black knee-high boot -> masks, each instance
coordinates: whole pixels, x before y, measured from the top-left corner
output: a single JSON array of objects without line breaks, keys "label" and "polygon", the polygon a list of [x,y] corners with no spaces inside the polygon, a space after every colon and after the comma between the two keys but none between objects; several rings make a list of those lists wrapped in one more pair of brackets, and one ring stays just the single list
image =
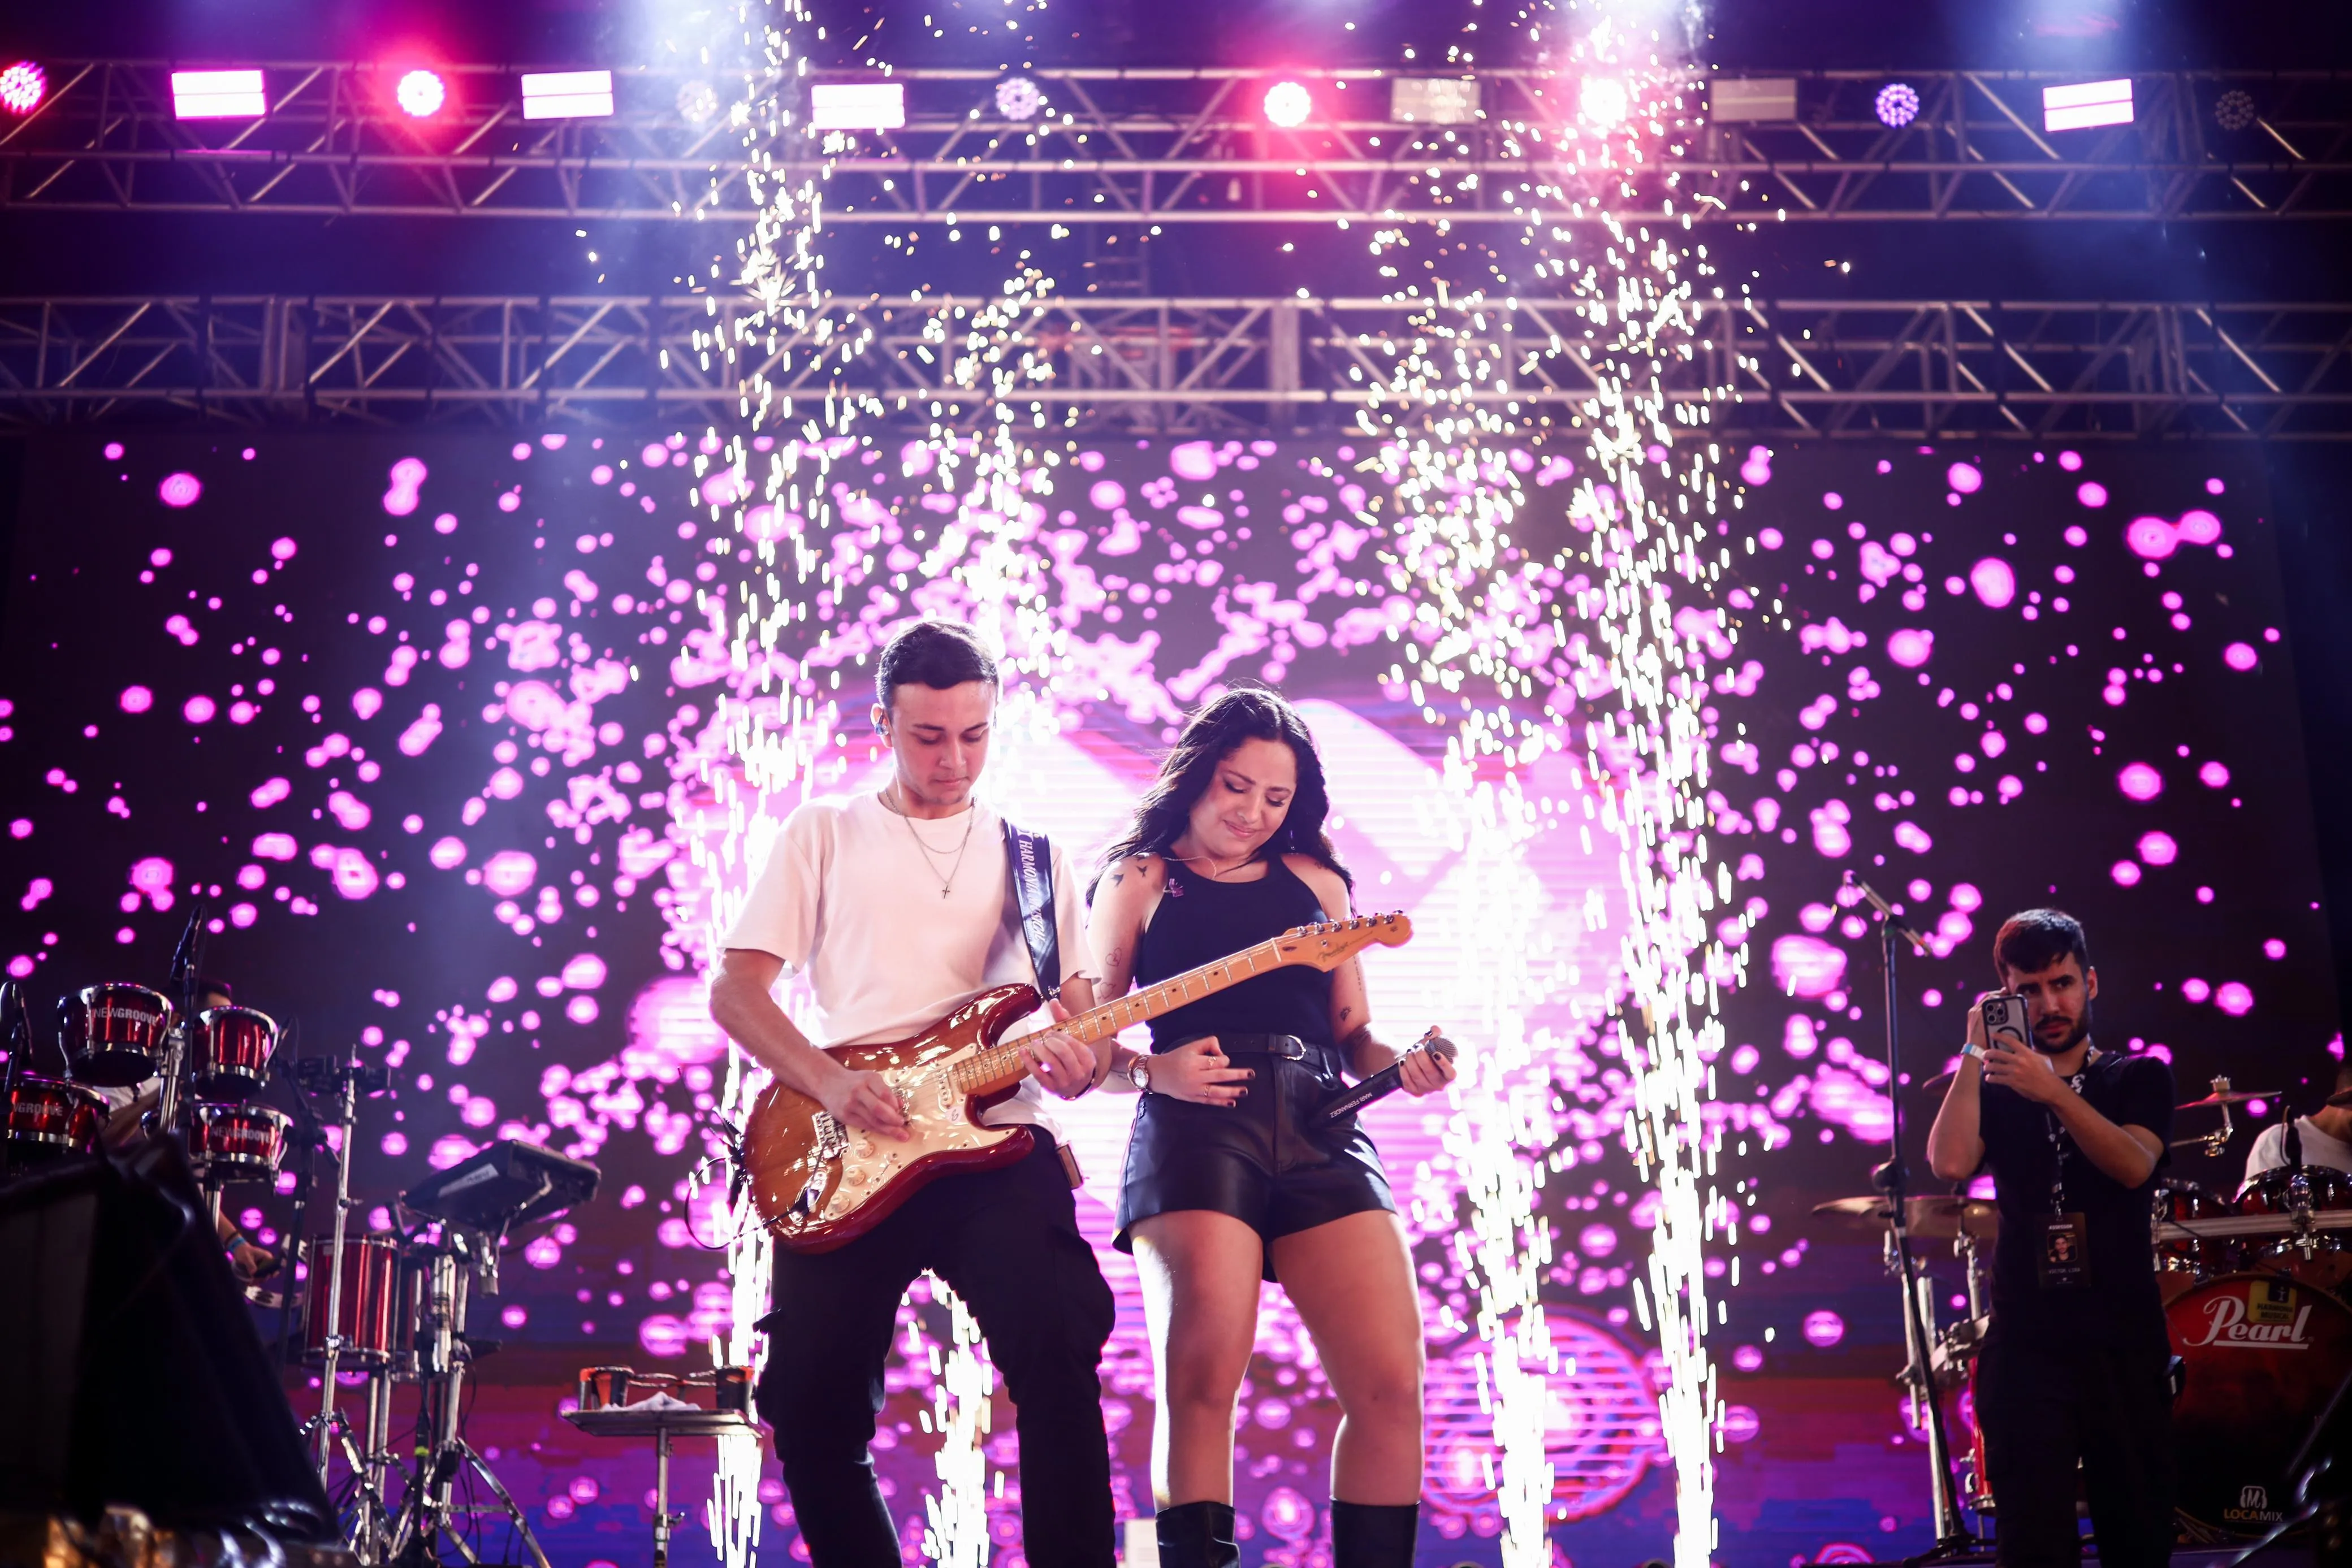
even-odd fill
[{"label": "black knee-high boot", "polygon": [[1418,1531],[1418,1505],[1373,1505],[1352,1503],[1334,1499],[1331,1503],[1332,1543],[1335,1568],[1412,1568]]},{"label": "black knee-high boot", "polygon": [[1160,1568],[1235,1568],[1239,1553],[1234,1539],[1234,1511],[1231,1504],[1213,1501],[1197,1501],[1157,1511],[1155,1521]]}]

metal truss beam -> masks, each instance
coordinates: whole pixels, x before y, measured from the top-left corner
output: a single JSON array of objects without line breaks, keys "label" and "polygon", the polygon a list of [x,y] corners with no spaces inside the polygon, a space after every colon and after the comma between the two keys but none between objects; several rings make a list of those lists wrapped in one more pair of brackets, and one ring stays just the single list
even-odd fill
[{"label": "metal truss beam", "polygon": [[[749,301],[732,294],[661,298],[184,297],[0,299],[0,422],[18,426],[133,421],[604,425],[740,422],[743,405],[716,345],[735,340]],[[1705,302],[1696,350],[1666,381],[1666,399],[1724,436],[2352,439],[2352,304],[1741,300]],[[1407,307],[1371,298],[1087,298],[1054,300],[1024,337],[1055,372],[1034,394],[1054,423],[1142,432],[1314,430],[1353,420],[1412,335]],[[971,423],[989,415],[987,394],[954,385],[943,350],[956,318],[985,301],[927,297],[921,301],[836,298],[827,302],[828,334],[762,340],[763,371],[804,418],[842,394],[877,399],[890,422]],[[1572,426],[1596,406],[1606,370],[1589,361],[1590,329],[1571,299],[1520,299],[1464,323],[1483,378],[1475,399]],[[845,364],[835,345],[871,334],[864,352]]]},{"label": "metal truss beam", "polygon": [[[996,109],[993,73],[902,70],[910,118],[902,131],[839,138],[830,161],[825,213],[838,225],[1299,224],[1580,222],[1604,203],[1622,218],[1714,225],[1768,222],[2277,220],[2352,218],[2352,72],[2174,72],[2135,77],[2135,125],[2053,134],[2041,131],[2041,89],[2062,77],[2021,72],[1793,73],[1797,118],[1785,122],[1707,124],[1658,135],[1628,195],[1586,162],[1572,111],[1578,83],[1551,73],[1497,69],[1475,75],[1482,119],[1455,126],[1406,125],[1392,116],[1393,71],[1289,72],[1312,85],[1319,114],[1296,131],[1268,126],[1257,106],[1267,74],[1233,70],[1047,70],[1029,73],[1045,96],[1045,113],[1016,123]],[[267,66],[270,114],[254,121],[181,121],[173,118],[166,63],[137,61],[49,62],[53,90],[37,112],[0,132],[0,208],[749,224],[753,169],[707,83],[657,69],[616,70],[617,114],[606,120],[524,121],[512,70],[476,65],[445,68],[453,102],[432,121],[412,120],[391,102],[389,68],[332,62]],[[1918,94],[1917,119],[1890,130],[1873,112],[1876,92],[1897,79]],[[1697,108],[1709,91],[1704,74],[1647,86]],[[791,179],[817,167],[787,163],[773,172]]]}]

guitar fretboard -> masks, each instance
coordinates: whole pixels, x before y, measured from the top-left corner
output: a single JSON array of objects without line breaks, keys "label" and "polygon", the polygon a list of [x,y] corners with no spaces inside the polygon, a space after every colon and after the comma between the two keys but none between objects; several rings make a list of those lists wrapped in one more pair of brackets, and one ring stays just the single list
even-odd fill
[{"label": "guitar fretboard", "polygon": [[[1083,1042],[1091,1043],[1252,977],[1285,967],[1278,939],[1271,939],[1075,1016],[1055,1027]],[[1016,1084],[1029,1071],[1018,1037],[979,1053],[953,1069],[952,1082],[963,1093],[982,1096]]]}]

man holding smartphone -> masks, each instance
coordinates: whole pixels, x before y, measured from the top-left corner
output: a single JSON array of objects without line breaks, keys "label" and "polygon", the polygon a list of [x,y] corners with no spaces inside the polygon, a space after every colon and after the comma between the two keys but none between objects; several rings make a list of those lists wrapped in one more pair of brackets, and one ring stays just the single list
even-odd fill
[{"label": "man holding smartphone", "polygon": [[2033,909],[2010,917],[1993,941],[2000,991],[1985,994],[1970,1010],[1967,1051],[1929,1134],[1929,1165],[1938,1178],[1963,1183],[1985,1169],[1993,1176],[2001,1223],[1993,1268],[1993,1323],[1978,1367],[1976,1406],[1998,1518],[1998,1554],[2002,1568],[2078,1563],[2077,1460],[2103,1564],[2158,1567],[2168,1560],[2173,1542],[2168,1341],[2149,1239],[2150,1190],[2169,1139],[2175,1092],[2169,1066],[2156,1058],[2103,1051],[2091,1040],[2092,1005],[2098,989],[2081,924],[2059,910]]}]

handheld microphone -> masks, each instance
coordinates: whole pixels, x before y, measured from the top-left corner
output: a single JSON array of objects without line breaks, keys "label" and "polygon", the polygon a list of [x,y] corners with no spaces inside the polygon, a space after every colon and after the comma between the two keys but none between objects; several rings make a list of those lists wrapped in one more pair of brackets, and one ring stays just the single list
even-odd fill
[{"label": "handheld microphone", "polygon": [[[1319,1113],[1318,1121],[1327,1126],[1347,1119],[1364,1107],[1396,1091],[1402,1084],[1402,1057],[1398,1061],[1370,1076],[1331,1099]],[[1457,1048],[1433,1027],[1412,1049],[1452,1061],[1457,1057]]]}]

